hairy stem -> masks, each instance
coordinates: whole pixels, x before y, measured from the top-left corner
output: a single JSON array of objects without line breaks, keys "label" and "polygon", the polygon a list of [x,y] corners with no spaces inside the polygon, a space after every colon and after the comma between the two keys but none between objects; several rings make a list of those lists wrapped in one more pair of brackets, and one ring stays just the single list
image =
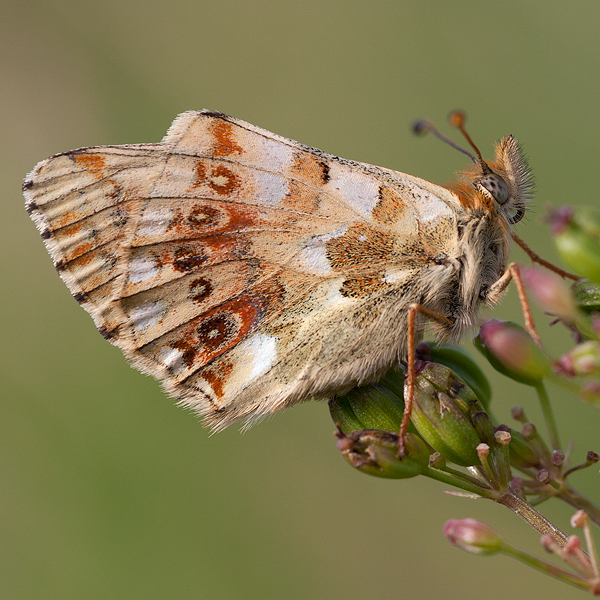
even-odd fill
[{"label": "hairy stem", "polygon": [[543,535],[550,535],[553,539],[561,548],[566,545],[567,535],[554,525],[525,500],[517,495],[513,491],[508,491],[495,501],[505,506],[522,518],[534,529]]}]

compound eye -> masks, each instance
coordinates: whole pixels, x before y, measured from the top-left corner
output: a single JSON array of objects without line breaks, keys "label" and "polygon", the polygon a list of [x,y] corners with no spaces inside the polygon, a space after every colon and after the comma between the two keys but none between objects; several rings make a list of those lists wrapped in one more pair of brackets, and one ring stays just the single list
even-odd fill
[{"label": "compound eye", "polygon": [[478,182],[492,197],[498,204],[502,204],[506,203],[509,197],[509,193],[507,185],[501,177],[494,173],[488,173]]}]

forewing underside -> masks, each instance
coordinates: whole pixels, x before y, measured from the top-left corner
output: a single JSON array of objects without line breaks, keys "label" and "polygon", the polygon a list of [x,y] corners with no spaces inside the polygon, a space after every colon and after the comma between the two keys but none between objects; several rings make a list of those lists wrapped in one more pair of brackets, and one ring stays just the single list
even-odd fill
[{"label": "forewing underside", "polygon": [[366,379],[391,362],[404,342],[400,334],[395,348],[385,339],[387,330],[403,326],[399,310],[413,275],[424,269],[428,260],[411,195],[399,189],[391,172],[345,161],[219,114],[207,112],[181,114],[160,144],[86,148],[58,155],[38,164],[23,185],[29,209],[64,281],[107,338],[121,349],[136,367],[163,380],[167,390],[200,413],[217,430],[240,418],[258,418],[310,395],[321,395]]}]

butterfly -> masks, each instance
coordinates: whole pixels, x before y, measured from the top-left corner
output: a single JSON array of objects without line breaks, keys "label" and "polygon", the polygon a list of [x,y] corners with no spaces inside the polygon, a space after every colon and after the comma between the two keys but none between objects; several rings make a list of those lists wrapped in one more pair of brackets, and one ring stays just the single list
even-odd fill
[{"label": "butterfly", "polygon": [[23,184],[28,209],[62,278],[106,339],[120,348],[134,367],[162,381],[166,392],[201,415],[208,426],[218,431],[241,419],[248,425],[302,400],[327,398],[376,379],[405,358],[429,320],[439,339],[457,341],[474,323],[479,307],[495,305],[505,288],[512,226],[520,220],[532,195],[532,176],[517,141],[510,135],[496,144],[494,161],[473,158],[474,166],[446,188],[405,173],[333,156],[215,111],[180,113],[160,143],[80,148],[40,161]]}]

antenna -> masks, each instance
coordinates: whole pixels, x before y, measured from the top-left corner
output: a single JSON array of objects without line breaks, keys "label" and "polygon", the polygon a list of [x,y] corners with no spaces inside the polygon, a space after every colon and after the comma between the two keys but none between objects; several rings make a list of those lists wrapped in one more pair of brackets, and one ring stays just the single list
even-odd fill
[{"label": "antenna", "polygon": [[437,138],[470,157],[473,162],[480,165],[484,174],[488,174],[492,172],[488,165],[484,160],[479,149],[473,142],[464,125],[466,120],[466,113],[461,110],[453,110],[450,114],[448,118],[450,125],[459,129],[468,142],[470,146],[474,149],[479,160],[472,154],[439,132],[439,131],[431,121],[427,120],[420,120],[415,122],[412,128],[414,133],[419,134],[429,132],[436,136]]},{"label": "antenna", "polygon": [[475,151],[479,159],[479,161],[483,169],[484,173],[490,171],[479,150],[472,140],[470,136],[467,132],[464,125],[466,120],[466,113],[461,110],[453,110],[449,116],[449,123],[454,127],[458,128],[470,145]]},{"label": "antenna", "polygon": [[[427,120],[419,120],[414,122],[412,126],[413,133],[420,135],[429,132],[445,143],[468,156],[474,163],[478,162],[474,155],[467,150],[463,148],[441,133],[431,121]],[[480,156],[479,151],[475,148],[479,156]],[[467,135],[467,139],[470,140]]]}]

